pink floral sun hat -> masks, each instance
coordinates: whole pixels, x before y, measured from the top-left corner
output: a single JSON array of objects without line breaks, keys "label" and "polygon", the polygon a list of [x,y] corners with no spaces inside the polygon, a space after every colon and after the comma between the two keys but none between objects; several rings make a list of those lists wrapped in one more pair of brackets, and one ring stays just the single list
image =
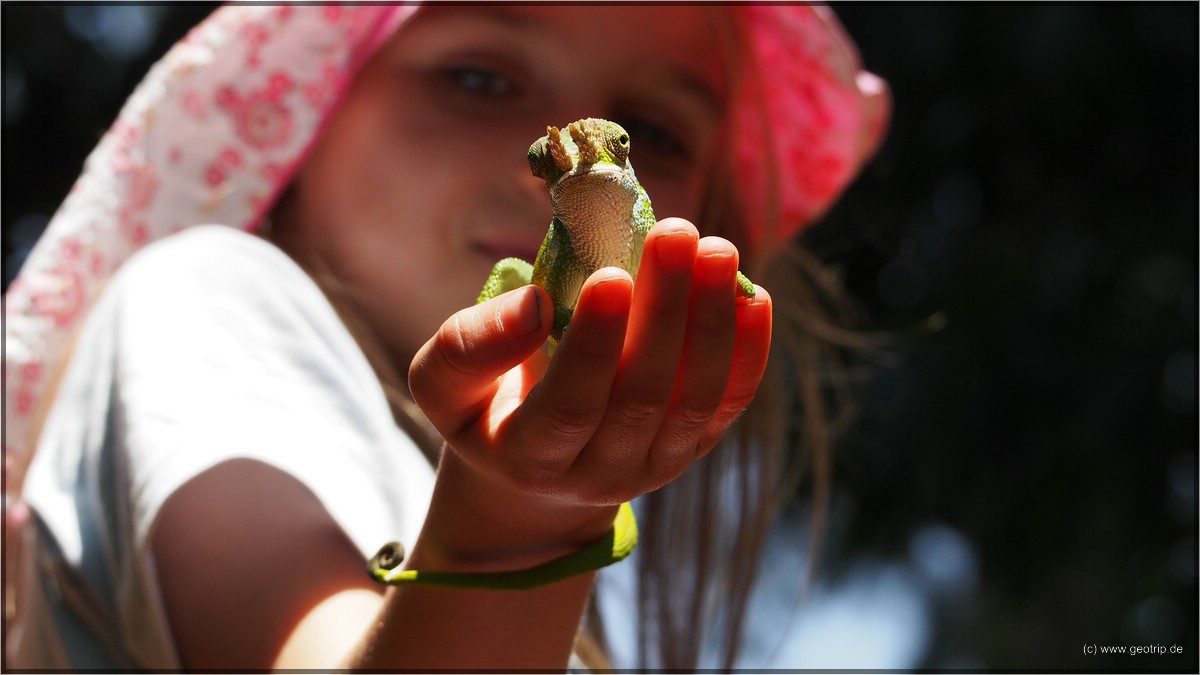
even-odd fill
[{"label": "pink floral sun hat", "polygon": [[[199,223],[220,223],[253,231],[291,178],[343,96],[359,66],[417,9],[412,5],[263,6],[233,5],[216,10],[151,69],[85,164],[84,170],[5,295],[5,456],[20,461],[28,455],[51,377],[102,285],[130,255],[148,243]],[[737,187],[747,207],[750,231],[759,244],[778,243],[821,214],[841,192],[879,143],[888,115],[888,94],[882,81],[862,71],[856,49],[827,7],[747,5],[735,8],[750,40],[750,76],[743,78],[731,119],[738,133]],[[765,222],[781,223],[768,233]]]}]

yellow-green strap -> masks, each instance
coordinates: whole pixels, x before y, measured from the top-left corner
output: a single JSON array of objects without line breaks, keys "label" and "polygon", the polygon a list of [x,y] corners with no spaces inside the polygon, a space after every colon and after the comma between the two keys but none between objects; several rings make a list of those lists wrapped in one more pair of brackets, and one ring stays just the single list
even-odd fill
[{"label": "yellow-green strap", "polygon": [[403,547],[397,541],[386,545],[368,562],[368,572],[376,581],[391,585],[421,585],[498,590],[522,590],[542,586],[613,564],[626,558],[636,546],[638,535],[636,519],[629,503],[622,503],[619,508],[611,530],[608,534],[585,548],[534,567],[515,571],[470,573],[466,572],[443,572],[399,569],[404,557]]}]

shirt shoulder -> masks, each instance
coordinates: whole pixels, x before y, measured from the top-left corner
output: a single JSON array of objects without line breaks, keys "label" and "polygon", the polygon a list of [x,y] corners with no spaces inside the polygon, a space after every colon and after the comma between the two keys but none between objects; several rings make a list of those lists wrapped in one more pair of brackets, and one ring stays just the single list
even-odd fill
[{"label": "shirt shoulder", "polygon": [[215,303],[225,303],[230,296],[240,302],[277,301],[308,304],[311,309],[322,309],[328,304],[312,279],[282,250],[262,238],[225,226],[208,225],[190,228],[152,244],[132,256],[113,278],[104,295],[112,295],[115,287],[124,303],[162,303],[161,311],[173,306],[183,311],[198,312]]},{"label": "shirt shoulder", "polygon": [[[307,488],[365,559],[390,539],[412,544],[423,521],[432,490],[433,468],[412,440],[395,423],[382,388],[364,354],[316,283],[289,257],[267,241],[228,227],[196,227],[145,247],[114,275],[85,321],[42,432],[24,487],[24,496],[34,511],[47,553],[90,591],[89,597],[111,614],[121,631],[142,635],[138,653],[149,663],[165,663],[172,651],[147,541],[164,504],[186,483],[215,467],[249,459],[283,471]],[[62,622],[59,633],[72,630]]]}]

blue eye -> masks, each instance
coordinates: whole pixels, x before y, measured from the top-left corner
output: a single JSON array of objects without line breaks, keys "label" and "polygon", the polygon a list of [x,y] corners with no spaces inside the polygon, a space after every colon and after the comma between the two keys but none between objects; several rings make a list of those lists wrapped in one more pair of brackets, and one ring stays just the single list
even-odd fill
[{"label": "blue eye", "polygon": [[469,92],[489,96],[505,96],[513,94],[516,89],[514,82],[507,77],[485,68],[474,66],[464,66],[447,69],[446,74],[455,85]]}]

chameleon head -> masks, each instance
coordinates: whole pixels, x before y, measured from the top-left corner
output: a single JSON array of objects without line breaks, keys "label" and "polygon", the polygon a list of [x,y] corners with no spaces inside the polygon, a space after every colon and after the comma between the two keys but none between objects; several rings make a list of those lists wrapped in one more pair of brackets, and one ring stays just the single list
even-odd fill
[{"label": "chameleon head", "polygon": [[532,174],[547,181],[548,185],[553,186],[565,175],[576,175],[589,172],[597,165],[608,165],[626,171],[630,170],[628,162],[630,143],[629,135],[621,126],[611,121],[595,118],[588,118],[570,123],[566,127],[566,135],[557,127],[547,126],[547,135],[540,138],[529,147],[527,157]]}]

